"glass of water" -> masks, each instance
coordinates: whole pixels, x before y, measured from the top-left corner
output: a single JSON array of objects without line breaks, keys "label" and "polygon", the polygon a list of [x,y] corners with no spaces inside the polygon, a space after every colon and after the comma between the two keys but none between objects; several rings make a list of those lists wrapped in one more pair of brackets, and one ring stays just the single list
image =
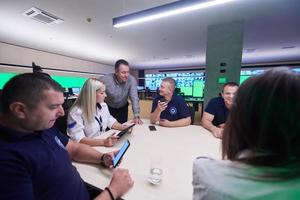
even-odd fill
[{"label": "glass of water", "polygon": [[154,159],[152,159],[150,165],[150,169],[148,177],[148,181],[153,184],[156,185],[160,184],[161,183],[163,171],[161,167],[161,161],[156,158]]}]

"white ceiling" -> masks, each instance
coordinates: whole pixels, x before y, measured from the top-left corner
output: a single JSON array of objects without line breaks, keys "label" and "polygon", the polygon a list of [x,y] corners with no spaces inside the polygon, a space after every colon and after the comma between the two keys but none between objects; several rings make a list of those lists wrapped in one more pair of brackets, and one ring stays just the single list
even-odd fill
[{"label": "white ceiling", "polygon": [[[243,53],[243,64],[250,64],[270,62],[293,61],[300,61],[300,0],[238,0],[216,7],[136,25],[117,29],[112,26],[112,18],[137,11],[172,2],[174,0],[21,0],[0,0],[0,41],[8,43],[82,59],[112,65],[117,59],[122,58],[128,60],[133,68],[141,69],[174,67],[201,66],[205,65],[206,31],[208,25],[230,22],[236,20],[245,20]],[[64,23],[54,26],[50,26],[25,17],[21,14],[33,6],[37,7],[64,19]],[[92,22],[87,22],[86,17],[91,17]]]}]

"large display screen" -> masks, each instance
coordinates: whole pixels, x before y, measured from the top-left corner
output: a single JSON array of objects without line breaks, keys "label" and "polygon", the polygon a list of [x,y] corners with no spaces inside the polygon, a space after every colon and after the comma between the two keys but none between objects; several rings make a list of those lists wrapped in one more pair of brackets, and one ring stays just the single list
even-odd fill
[{"label": "large display screen", "polygon": [[194,96],[194,92],[197,97],[202,97],[203,95],[203,87],[201,87],[201,84],[199,85],[200,82],[204,84],[205,79],[204,72],[191,72],[189,73],[180,73],[150,74],[145,74],[145,87],[147,87],[151,90],[157,90],[159,87],[163,78],[168,77],[172,77],[176,82],[176,87],[181,89],[180,90],[180,94],[182,94],[185,96]]},{"label": "large display screen", "polygon": [[[87,79],[87,78],[82,77],[64,76],[50,76],[55,80],[64,88],[82,88],[82,87],[84,83]],[[0,89],[2,89],[7,81],[14,76],[18,74],[15,73],[0,73]]]}]

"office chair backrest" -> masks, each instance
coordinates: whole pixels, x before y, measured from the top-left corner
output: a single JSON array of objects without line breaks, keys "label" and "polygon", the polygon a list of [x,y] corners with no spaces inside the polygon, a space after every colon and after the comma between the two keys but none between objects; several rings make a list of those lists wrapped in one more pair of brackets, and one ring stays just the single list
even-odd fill
[{"label": "office chair backrest", "polygon": [[192,106],[188,106],[191,116],[191,125],[195,124],[194,123],[195,113],[195,108]]},{"label": "office chair backrest", "polygon": [[55,127],[62,133],[67,135],[67,119],[68,115],[66,112],[65,115],[60,117],[57,119],[56,120],[54,124]]}]

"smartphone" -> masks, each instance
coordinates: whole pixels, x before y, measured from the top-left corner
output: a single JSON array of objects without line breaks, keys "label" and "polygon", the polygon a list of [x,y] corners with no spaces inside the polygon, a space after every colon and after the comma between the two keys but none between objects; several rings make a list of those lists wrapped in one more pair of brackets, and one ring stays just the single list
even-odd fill
[{"label": "smartphone", "polygon": [[167,100],[163,97],[158,101],[162,102],[166,102]]},{"label": "smartphone", "polygon": [[130,130],[135,124],[133,124],[131,125],[118,133],[117,136],[120,138]]},{"label": "smartphone", "polygon": [[149,130],[152,131],[156,131],[157,130],[155,126],[153,125],[149,125]]},{"label": "smartphone", "polygon": [[129,140],[126,140],[121,148],[113,160],[113,166],[114,168],[117,167],[121,159],[124,155],[128,148],[129,148],[130,144]]}]

